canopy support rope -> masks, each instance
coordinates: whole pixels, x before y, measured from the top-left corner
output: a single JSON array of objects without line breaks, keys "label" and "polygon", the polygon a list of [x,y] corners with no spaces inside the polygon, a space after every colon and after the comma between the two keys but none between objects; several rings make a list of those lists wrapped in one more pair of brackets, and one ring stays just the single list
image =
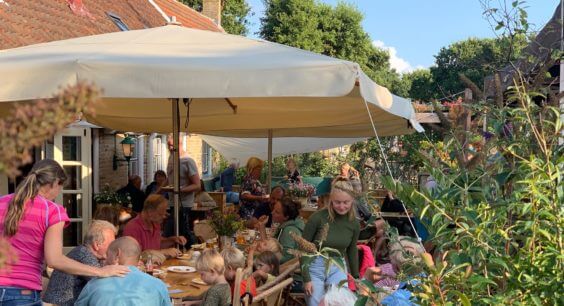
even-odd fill
[{"label": "canopy support rope", "polygon": [[[369,109],[368,103],[366,99],[364,99],[365,104],[370,121],[381,152],[385,162],[386,167],[390,176],[394,182],[397,182],[393,175],[387,159],[387,156],[384,150],[379,137],[377,131],[372,115]],[[419,235],[410,217],[406,207],[402,200],[401,202],[402,206],[402,207],[409,221],[410,225],[413,230],[420,245],[424,248],[421,237]]]}]

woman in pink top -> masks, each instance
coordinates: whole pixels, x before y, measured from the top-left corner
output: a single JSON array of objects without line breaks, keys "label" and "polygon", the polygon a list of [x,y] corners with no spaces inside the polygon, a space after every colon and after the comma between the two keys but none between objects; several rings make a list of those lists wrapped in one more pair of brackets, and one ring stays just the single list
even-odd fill
[{"label": "woman in pink top", "polygon": [[0,270],[0,305],[41,305],[40,292],[42,288],[41,273],[44,260],[50,266],[65,273],[95,277],[122,276],[128,273],[129,269],[124,266],[106,266],[102,268],[91,267],[70,259],[63,254],[63,245],[62,238],[63,228],[69,223],[69,219],[64,208],[52,201],[58,196],[67,177],[62,167],[53,160],[46,159],[36,163],[29,174],[18,186],[15,193],[0,198],[0,235],[9,242],[11,251],[16,257],[7,266]]}]

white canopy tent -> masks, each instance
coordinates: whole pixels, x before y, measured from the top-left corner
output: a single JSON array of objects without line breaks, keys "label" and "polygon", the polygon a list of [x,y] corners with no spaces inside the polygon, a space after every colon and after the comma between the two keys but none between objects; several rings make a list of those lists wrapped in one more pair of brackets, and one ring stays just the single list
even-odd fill
[{"label": "white canopy tent", "polygon": [[[237,160],[240,164],[244,164],[250,157],[254,156],[262,159],[267,160],[269,156],[268,147],[268,138],[238,138],[202,135],[202,139],[228,160]],[[365,138],[322,138],[300,137],[282,137],[273,140],[271,157],[278,157],[293,154],[315,152],[329,149],[351,144],[367,139]]]},{"label": "white canopy tent", "polygon": [[[86,116],[88,121],[97,125],[123,131],[144,132],[174,132],[177,147],[181,113],[190,120],[187,130],[191,133],[236,137],[365,137],[374,136],[374,129],[381,136],[403,134],[423,130],[415,118],[415,114],[409,101],[391,94],[388,90],[369,79],[356,63],[329,57],[274,43],[221,33],[203,31],[171,25],[163,27],[98,35],[40,44],[0,51],[0,115],[6,115],[13,102],[52,97],[61,87],[83,81],[92,82],[103,89],[103,99],[96,107],[96,117]],[[179,203],[178,170],[174,185],[175,214]],[[178,154],[176,150],[174,167],[178,169]]]}]

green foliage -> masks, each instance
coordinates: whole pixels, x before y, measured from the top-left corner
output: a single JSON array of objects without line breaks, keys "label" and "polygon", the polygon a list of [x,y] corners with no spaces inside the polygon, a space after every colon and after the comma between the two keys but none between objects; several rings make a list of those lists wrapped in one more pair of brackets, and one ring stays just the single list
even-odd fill
[{"label": "green foliage", "polygon": [[210,224],[214,229],[218,236],[233,236],[238,230],[242,230],[244,227],[244,221],[240,220],[239,216],[235,214],[227,214],[225,215],[220,212],[214,212],[211,221],[210,219]]},{"label": "green foliage", "polygon": [[[250,7],[246,0],[224,0],[222,3],[222,8],[221,25],[227,33],[238,35],[246,35],[248,32],[249,20],[247,19],[251,11]],[[197,11],[202,12],[202,0],[179,0],[183,3]]]},{"label": "green foliage", "polygon": [[390,70],[388,53],[374,46],[369,36],[362,27],[363,14],[353,5],[340,2],[334,7],[315,0],[265,0],[265,15],[261,20],[261,26],[260,33],[261,37],[267,40],[342,59],[354,61],[358,63],[366,74],[379,84],[388,87],[393,92],[399,95],[407,94],[405,85],[401,80],[397,72]]},{"label": "green foliage", "polygon": [[402,76],[402,80],[406,83],[409,88],[408,90],[409,94],[407,96],[416,101],[430,101],[433,99],[439,98],[437,95],[437,88],[430,70],[426,69],[420,69],[409,73],[407,73]]},{"label": "green foliage", "polygon": [[103,189],[102,192],[94,194],[93,200],[96,205],[101,204],[107,204],[126,207],[131,204],[131,196],[127,193],[123,194],[115,192],[110,188],[109,184],[106,184]]},{"label": "green foliage", "polygon": [[[418,191],[410,185],[386,181],[389,188],[420,215],[433,235],[433,243],[442,256],[437,265],[428,269],[428,277],[422,279],[423,283],[417,292],[423,304],[444,304],[451,303],[470,304],[534,304],[555,305],[564,303],[561,288],[564,278],[564,250],[562,246],[562,230],[564,226],[564,191],[562,183],[564,167],[563,145],[559,141],[562,124],[559,110],[543,104],[539,106],[533,101],[546,99],[537,88],[529,88],[521,81],[510,90],[507,101],[516,107],[495,108],[489,100],[464,106],[475,115],[474,122],[480,122],[487,113],[486,133],[481,130],[482,125],[456,126],[441,143],[428,143],[429,152],[425,161],[426,166],[439,185],[432,191]],[[473,149],[467,143],[474,143]]]},{"label": "green foliage", "polygon": [[527,38],[523,35],[512,37],[503,36],[495,39],[482,39],[472,38],[451,44],[447,47],[443,47],[435,57],[435,66],[431,67],[430,70],[438,91],[441,96],[448,96],[463,91],[466,86],[461,81],[459,75],[463,74],[476,84],[483,84],[484,77],[493,73],[498,69],[504,67],[519,56],[521,50],[526,46]]}]

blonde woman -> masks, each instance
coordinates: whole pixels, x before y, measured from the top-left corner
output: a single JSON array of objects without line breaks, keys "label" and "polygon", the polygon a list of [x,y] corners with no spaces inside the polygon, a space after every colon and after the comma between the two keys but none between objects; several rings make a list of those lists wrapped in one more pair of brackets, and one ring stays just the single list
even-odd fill
[{"label": "blonde woman", "polygon": [[333,264],[326,274],[326,261],[323,257],[318,257],[310,264],[308,269],[302,269],[304,281],[304,291],[307,297],[307,305],[318,305],[325,292],[325,288],[331,285],[337,285],[342,281],[347,280],[347,272],[357,279],[359,275],[359,270],[358,251],[356,245],[360,230],[360,226],[355,214],[355,192],[349,180],[342,178],[338,178],[333,182],[330,194],[328,207],[313,214],[309,219],[305,227],[303,234],[303,238],[311,242],[318,243],[319,237],[325,224],[329,224],[329,228],[326,240],[322,242],[322,247],[329,247],[339,251],[340,256],[335,255],[334,259],[344,262],[348,272],[343,271]]},{"label": "blonde woman", "polygon": [[259,180],[264,164],[262,160],[256,157],[252,157],[248,159],[246,167],[247,173],[241,185],[240,202],[240,208],[239,212],[241,217],[246,220],[252,219],[255,210],[261,203],[269,201],[269,197],[266,194]]},{"label": "blonde woman", "polygon": [[69,224],[69,218],[64,207],[53,202],[62,190],[67,177],[62,167],[54,160],[46,159],[35,163],[29,174],[18,186],[15,193],[0,197],[0,234],[9,241],[10,248],[16,255],[18,260],[8,263],[7,268],[0,271],[0,305],[7,302],[11,305],[42,305],[40,294],[42,287],[41,273],[44,261],[49,266],[64,273],[89,277],[123,276],[129,272],[128,268],[124,266],[114,265],[102,267],[95,267],[83,264],[69,258],[63,254],[63,228]]}]

